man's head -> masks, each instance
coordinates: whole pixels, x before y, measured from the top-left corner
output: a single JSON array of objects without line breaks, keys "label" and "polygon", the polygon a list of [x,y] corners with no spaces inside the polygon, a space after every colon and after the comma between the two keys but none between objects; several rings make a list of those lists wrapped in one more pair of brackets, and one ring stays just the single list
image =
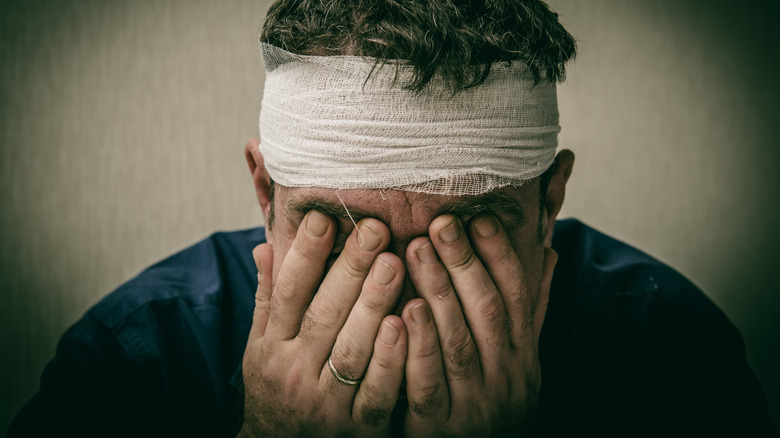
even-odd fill
[{"label": "man's head", "polygon": [[527,65],[536,80],[555,82],[564,79],[565,65],[575,54],[575,41],[558,20],[558,16],[544,2],[537,0],[439,0],[435,1],[407,0],[358,0],[334,1],[280,0],[270,7],[260,41],[303,55],[349,55],[373,57],[379,60],[405,60],[415,68],[415,79],[409,86],[415,90],[422,90],[434,76],[439,75],[447,81],[453,91],[478,85],[486,79],[493,63],[519,61]]},{"label": "man's head", "polygon": [[[261,38],[263,42],[295,54],[320,56],[343,55],[370,57],[379,65],[400,61],[413,68],[411,79],[400,84],[411,93],[423,93],[433,81],[443,82],[448,93],[454,95],[483,86],[495,65],[523,64],[534,84],[554,84],[564,77],[564,65],[575,53],[575,42],[545,4],[538,1],[429,2],[425,1],[352,1],[338,2],[282,0],[270,8]],[[388,249],[403,259],[417,237],[427,235],[432,221],[441,214],[451,214],[460,218],[466,228],[472,218],[487,214],[495,216],[506,230],[520,259],[527,267],[530,284],[540,281],[543,246],[550,246],[553,223],[562,203],[573,160],[572,152],[562,151],[548,170],[535,178],[477,195],[451,196],[396,190],[340,190],[318,187],[290,187],[272,182],[256,143],[249,142],[246,154],[254,178],[257,195],[267,219],[269,241],[274,245],[274,277],[307,210],[316,209],[338,218],[340,236],[334,248],[335,255],[356,221],[363,217],[377,218],[388,226],[391,243]],[[408,283],[404,294],[407,300],[415,293]]]}]

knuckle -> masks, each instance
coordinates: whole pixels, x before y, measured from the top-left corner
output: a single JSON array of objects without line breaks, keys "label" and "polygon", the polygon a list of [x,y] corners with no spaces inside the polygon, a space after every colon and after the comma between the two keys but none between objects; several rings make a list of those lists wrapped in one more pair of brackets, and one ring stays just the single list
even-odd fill
[{"label": "knuckle", "polygon": [[447,348],[454,351],[467,349],[472,347],[472,341],[470,332],[467,326],[461,324],[452,335],[448,337],[447,342]]},{"label": "knuckle", "polygon": [[365,398],[364,406],[370,407],[373,409],[377,409],[388,404],[388,400],[381,388],[377,386],[376,382],[364,381],[361,385],[360,390]]},{"label": "knuckle", "polygon": [[438,396],[441,389],[440,384],[436,383],[420,388],[421,395],[416,399],[409,401],[409,409],[418,417],[422,419],[430,419],[435,417],[441,409],[442,402]]},{"label": "knuckle", "polygon": [[375,428],[381,426],[387,422],[391,414],[391,410],[379,407],[370,404],[368,405],[364,405],[360,410],[360,421],[367,426]]},{"label": "knuckle", "polygon": [[521,358],[528,363],[532,363],[536,355],[536,349],[534,345],[530,342],[518,342],[520,343],[513,344],[513,348],[516,353]]},{"label": "knuckle", "polygon": [[442,281],[430,286],[429,294],[439,299],[444,299],[453,296],[454,289],[449,281]]},{"label": "knuckle", "polygon": [[505,322],[506,314],[503,302],[500,296],[496,293],[488,293],[479,298],[478,305],[479,313],[485,321],[492,324],[499,323],[503,325]]},{"label": "knuckle", "polygon": [[448,358],[448,366],[447,370],[448,374],[453,381],[465,381],[475,379],[479,374],[479,356],[475,350],[468,351],[461,351],[455,352],[452,356]]},{"label": "knuckle", "polygon": [[370,258],[365,257],[361,257],[356,254],[353,254],[351,251],[345,250],[338,259],[342,261],[337,265],[341,271],[348,276],[353,278],[363,280],[367,275],[370,265],[364,262]]},{"label": "knuckle", "polygon": [[292,302],[294,302],[299,295],[299,291],[305,290],[305,286],[299,276],[292,276],[285,273],[280,273],[277,281],[272,289],[271,298],[280,304],[286,304]]},{"label": "knuckle", "polygon": [[415,353],[416,357],[422,360],[428,360],[435,359],[436,356],[440,354],[440,349],[437,343],[431,340],[423,343],[417,350]]},{"label": "knuckle", "polygon": [[294,393],[300,388],[306,372],[300,361],[294,361],[287,374],[284,380],[284,384],[285,392],[289,394]]},{"label": "knuckle", "polygon": [[319,320],[311,312],[307,312],[302,315],[298,336],[302,341],[307,342],[311,340],[311,336],[310,334],[316,326]]},{"label": "knuckle", "polygon": [[508,297],[508,302],[512,307],[521,308],[529,304],[529,295],[526,283],[520,275],[513,277],[512,282],[508,286],[511,292]]},{"label": "knuckle", "polygon": [[508,347],[509,335],[512,331],[513,323],[509,312],[507,312],[502,299],[498,294],[489,294],[479,299],[479,313],[491,329],[485,338],[490,348],[502,350]]},{"label": "knuckle", "polygon": [[341,342],[341,344],[333,350],[331,359],[335,368],[345,377],[351,379],[356,379],[362,377],[362,370],[358,369],[361,357],[366,356],[366,351],[348,337]]},{"label": "knuckle", "polygon": [[389,374],[397,371],[402,370],[403,362],[399,363],[399,359],[393,355],[386,353],[384,349],[375,349],[372,358],[372,360],[376,366],[378,366],[380,370],[383,370],[383,375],[389,375]]},{"label": "knuckle", "polygon": [[352,361],[355,361],[364,356],[367,352],[350,336],[346,336],[343,341],[344,343],[341,349],[342,357]]},{"label": "knuckle", "polygon": [[264,296],[266,295],[261,296],[258,294],[255,298],[255,312],[269,313],[270,308],[271,304],[270,297]]},{"label": "knuckle", "polygon": [[274,389],[281,394],[291,395],[295,393],[305,379],[307,372],[305,364],[302,360],[286,360],[278,357],[270,360],[259,370],[251,376],[256,379],[265,387]]},{"label": "knuckle", "polygon": [[318,330],[323,331],[330,332],[335,329],[335,325],[337,321],[341,321],[346,311],[332,301],[331,294],[321,292],[317,294],[317,301],[311,304],[303,317],[301,327],[302,325],[302,332],[304,328],[312,328],[317,325]]},{"label": "knuckle", "polygon": [[461,249],[454,254],[449,263],[444,262],[448,269],[453,272],[457,272],[468,271],[478,260],[477,256],[469,245],[463,245]]},{"label": "knuckle", "polygon": [[375,355],[374,360],[375,364],[382,370],[392,370],[395,368],[395,364],[393,360],[387,357]]},{"label": "knuckle", "polygon": [[393,303],[394,294],[391,294],[384,290],[380,291],[372,291],[364,289],[360,297],[361,304],[370,314],[383,316],[387,314],[388,307],[390,307]]},{"label": "knuckle", "polygon": [[495,258],[496,264],[501,265],[512,263],[517,261],[517,256],[511,246],[502,246]]},{"label": "knuckle", "polygon": [[447,371],[451,378],[457,381],[469,380],[476,376],[479,370],[479,356],[473,344],[469,331],[464,327],[449,339],[449,353],[446,357]]},{"label": "knuckle", "polygon": [[532,344],[528,341],[532,339],[528,337],[534,333],[535,320],[532,318],[527,318],[519,321],[511,322],[511,332],[516,337],[513,340],[513,346],[519,350],[524,351],[532,351]]},{"label": "knuckle", "polygon": [[[295,300],[292,298],[295,294],[289,294],[273,293],[271,299],[271,304],[270,309],[277,308],[289,308],[295,305]],[[304,316],[304,309],[300,309],[300,312],[289,312],[287,311],[279,312],[276,314],[286,322],[284,323],[296,323],[300,326]]]},{"label": "knuckle", "polygon": [[256,289],[255,298],[255,302],[266,302],[270,300],[270,288],[266,285],[264,283],[260,275],[258,273],[258,285]]},{"label": "knuckle", "polygon": [[381,391],[377,387],[375,383],[364,380],[360,386],[360,391],[362,395],[365,400],[362,401],[364,407],[371,407],[375,408],[380,405],[381,405],[384,399],[381,395]]}]

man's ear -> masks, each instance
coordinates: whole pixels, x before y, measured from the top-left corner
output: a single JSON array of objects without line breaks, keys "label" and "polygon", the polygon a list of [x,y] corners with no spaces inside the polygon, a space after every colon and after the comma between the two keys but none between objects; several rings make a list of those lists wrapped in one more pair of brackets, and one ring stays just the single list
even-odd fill
[{"label": "man's ear", "polygon": [[256,138],[250,138],[245,145],[244,152],[245,156],[253,181],[257,198],[261,207],[266,222],[269,220],[271,207],[270,178],[265,168],[263,158],[259,150],[260,141]]},{"label": "man's ear", "polygon": [[556,218],[562,206],[565,196],[566,183],[571,175],[575,158],[572,151],[565,149],[559,152],[556,156],[552,175],[548,187],[545,199],[543,223],[544,227],[544,242],[545,246],[550,247],[552,243],[552,235]]}]

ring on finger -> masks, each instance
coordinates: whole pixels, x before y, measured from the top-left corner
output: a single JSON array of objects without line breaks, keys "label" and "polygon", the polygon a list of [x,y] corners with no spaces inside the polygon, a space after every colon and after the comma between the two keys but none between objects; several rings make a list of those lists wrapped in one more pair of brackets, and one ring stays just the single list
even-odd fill
[{"label": "ring on finger", "polygon": [[328,366],[331,372],[338,381],[347,385],[355,385],[359,384],[362,379],[349,379],[345,377],[340,373],[336,369],[332,362],[332,358],[329,356],[328,362]]}]

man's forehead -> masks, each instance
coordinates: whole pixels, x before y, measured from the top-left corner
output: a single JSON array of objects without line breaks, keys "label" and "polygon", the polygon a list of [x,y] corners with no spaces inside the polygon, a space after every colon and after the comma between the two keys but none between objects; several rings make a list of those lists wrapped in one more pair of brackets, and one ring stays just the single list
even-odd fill
[{"label": "man's forehead", "polygon": [[338,218],[359,220],[365,217],[373,217],[388,223],[399,215],[409,215],[408,220],[422,216],[432,219],[443,214],[451,214],[466,218],[485,213],[491,213],[523,224],[531,208],[535,208],[539,193],[531,189],[536,185],[529,182],[520,186],[509,186],[478,195],[453,196],[428,194],[396,190],[336,190],[324,188],[300,188],[278,187],[284,192],[285,212],[289,218],[300,216],[313,209]]}]

